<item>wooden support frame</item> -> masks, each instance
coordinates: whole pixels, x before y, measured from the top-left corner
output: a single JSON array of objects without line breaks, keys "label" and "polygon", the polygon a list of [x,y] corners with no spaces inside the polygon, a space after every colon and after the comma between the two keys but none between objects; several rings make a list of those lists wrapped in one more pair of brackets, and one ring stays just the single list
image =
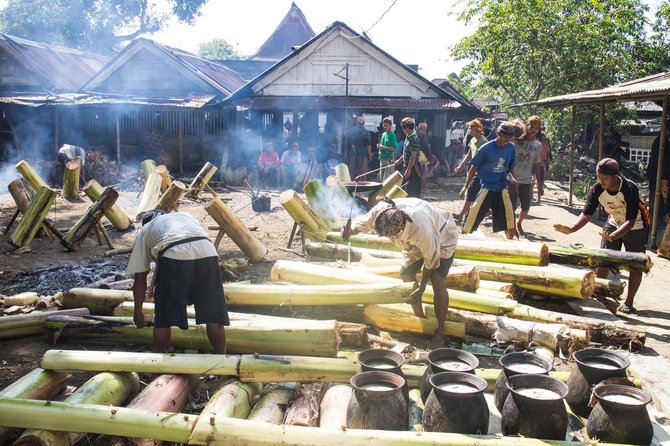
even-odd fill
[{"label": "wooden support frame", "polygon": [[574,158],[576,145],[575,137],[576,129],[576,105],[571,106],[571,132],[570,155],[570,167],[569,188],[569,192],[568,205],[573,207],[574,172],[575,164]]},{"label": "wooden support frame", "polygon": [[665,143],[667,132],[666,126],[668,106],[668,97],[663,98],[663,106],[661,120],[658,161],[656,177],[656,185],[654,193],[654,200],[650,238],[650,245],[651,249],[657,249],[657,234],[659,218],[659,210],[661,198],[661,182],[663,170],[663,163],[665,151],[666,150]]}]

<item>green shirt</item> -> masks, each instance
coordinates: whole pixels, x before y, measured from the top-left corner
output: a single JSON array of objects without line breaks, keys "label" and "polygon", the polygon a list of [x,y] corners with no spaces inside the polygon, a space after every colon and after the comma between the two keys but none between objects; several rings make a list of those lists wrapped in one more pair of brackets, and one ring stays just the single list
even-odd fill
[{"label": "green shirt", "polygon": [[487,138],[485,136],[481,135],[479,138],[475,139],[474,137],[470,139],[469,145],[469,149],[471,154],[471,158],[475,158],[474,157],[476,153],[479,148],[480,147],[487,142],[488,142]]},{"label": "green shirt", "polygon": [[391,132],[384,132],[381,137],[379,143],[381,145],[392,148],[392,150],[384,150],[380,149],[378,153],[380,159],[392,159],[395,152],[398,146],[396,135],[392,130]]}]

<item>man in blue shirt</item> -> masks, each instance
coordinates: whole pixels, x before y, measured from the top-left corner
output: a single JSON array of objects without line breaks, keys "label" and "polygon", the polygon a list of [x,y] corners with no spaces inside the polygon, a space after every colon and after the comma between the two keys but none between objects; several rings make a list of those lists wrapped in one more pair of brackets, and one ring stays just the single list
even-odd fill
[{"label": "man in blue shirt", "polygon": [[493,232],[504,230],[508,239],[512,239],[515,234],[515,227],[514,212],[507,187],[508,173],[512,185],[516,188],[516,180],[514,175],[515,159],[515,147],[511,141],[518,128],[512,123],[507,121],[500,124],[496,131],[496,139],[481,146],[472,159],[465,184],[459,194],[463,199],[476,173],[482,184],[482,189],[477,195],[463,226],[463,233],[473,233],[491,209],[492,215]]}]

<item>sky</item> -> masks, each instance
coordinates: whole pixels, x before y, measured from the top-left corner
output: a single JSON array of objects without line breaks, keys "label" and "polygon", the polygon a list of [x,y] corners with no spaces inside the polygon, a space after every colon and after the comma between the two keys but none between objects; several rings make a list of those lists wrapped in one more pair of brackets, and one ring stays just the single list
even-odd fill
[{"label": "sky", "polygon": [[[451,72],[459,72],[466,62],[450,60],[450,47],[462,37],[470,33],[464,25],[456,20],[456,0],[384,0],[295,0],[297,4],[317,34],[335,21],[341,21],[360,32],[372,28],[368,33],[374,43],[405,64],[418,64],[422,75],[430,79],[443,78]],[[252,55],[276,28],[291,6],[291,0],[209,0],[192,26],[172,22],[160,32],[149,37],[162,43],[195,53],[200,43],[216,38],[222,38],[237,48],[241,55]]]}]

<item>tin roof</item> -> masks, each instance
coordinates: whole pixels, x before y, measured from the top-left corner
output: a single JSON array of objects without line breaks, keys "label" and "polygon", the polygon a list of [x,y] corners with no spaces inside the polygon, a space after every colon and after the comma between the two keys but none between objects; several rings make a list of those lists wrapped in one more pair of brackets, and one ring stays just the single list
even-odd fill
[{"label": "tin roof", "polygon": [[345,107],[373,109],[402,109],[410,111],[417,110],[454,110],[461,106],[459,102],[445,98],[405,98],[371,97],[317,96],[260,96],[238,102],[238,105],[245,108],[261,110],[274,109],[291,109],[300,108],[311,109],[315,108],[326,110],[330,108],[335,109],[341,109]]},{"label": "tin roof", "polygon": [[16,105],[32,107],[53,106],[84,106],[107,105],[123,105],[152,106],[172,108],[185,108],[194,109],[201,108],[212,103],[216,97],[211,95],[207,96],[197,96],[193,95],[186,97],[158,98],[147,98],[131,96],[117,95],[101,95],[85,93],[66,93],[57,95],[49,94],[23,94],[12,96],[0,96],[0,104]]},{"label": "tin roof", "polygon": [[20,38],[6,34],[0,32],[0,46],[20,64],[44,81],[43,88],[47,90],[72,91],[78,89],[96,73],[110,59],[106,56],[71,48],[62,47]]},{"label": "tin roof", "polygon": [[261,46],[255,55],[251,56],[250,59],[255,60],[260,60],[277,61],[282,59],[293,51],[293,47],[302,45],[313,37],[315,33],[302,12],[298,6],[293,2],[288,12],[279,24],[275,30]]}]

